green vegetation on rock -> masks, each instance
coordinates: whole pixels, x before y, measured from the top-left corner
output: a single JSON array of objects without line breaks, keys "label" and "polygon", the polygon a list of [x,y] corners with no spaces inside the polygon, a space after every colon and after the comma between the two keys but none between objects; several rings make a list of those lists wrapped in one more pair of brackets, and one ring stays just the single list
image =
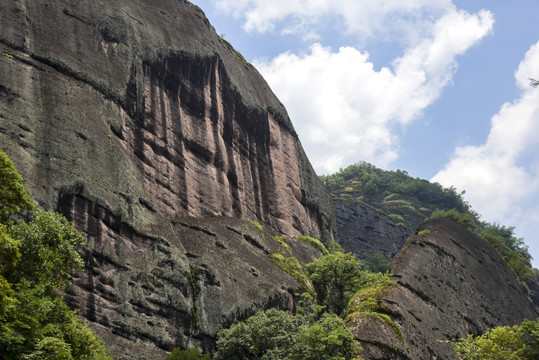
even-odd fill
[{"label": "green vegetation on rock", "polygon": [[101,339],[90,329],[86,327],[82,319],[67,307],[60,294],[70,284],[72,270],[82,270],[83,262],[75,247],[83,245],[83,238],[62,215],[34,207],[13,164],[4,152],[0,151],[0,204],[1,208],[0,229],[0,347],[3,359],[11,360],[20,359],[68,359],[99,360],[110,359]]},{"label": "green vegetation on rock", "polygon": [[388,171],[380,169],[371,164],[365,162],[361,162],[349,166],[332,175],[323,175],[319,177],[330,190],[334,198],[352,201],[360,201],[381,209],[384,213],[402,216],[408,222],[411,215],[426,217],[438,209],[450,209],[455,208],[461,212],[468,212],[472,210],[462,197],[463,193],[458,193],[454,187],[444,188],[440,184],[409,176],[406,171]]},{"label": "green vegetation on rock", "polygon": [[317,249],[324,255],[330,254],[329,253],[329,252],[325,246],[319,240],[309,236],[303,235],[297,237],[298,240],[305,242],[311,245]]},{"label": "green vegetation on rock", "polygon": [[303,314],[292,315],[286,312],[274,309],[260,311],[244,321],[222,330],[218,333],[216,360],[245,359],[321,360],[341,360],[356,359],[360,352],[360,348],[342,319],[334,314],[324,313],[319,319]]},{"label": "green vegetation on rock", "polygon": [[427,218],[446,218],[461,225],[479,235],[493,246],[512,269],[514,274],[522,284],[531,279],[538,279],[534,270],[531,265],[531,257],[523,239],[514,237],[514,227],[507,227],[482,221],[479,214],[473,210],[463,198],[464,192],[458,193],[454,187],[444,188],[440,184],[409,176],[404,170],[388,171],[380,169],[366,162],[361,162],[349,166],[332,175],[319,176],[332,193],[334,199],[345,203],[362,202],[384,214],[396,225],[413,231],[418,224]]},{"label": "green vegetation on rock", "polygon": [[539,321],[524,320],[521,324],[512,326],[501,326],[490,329],[480,336],[468,335],[467,338],[449,342],[455,351],[456,355],[461,359],[466,360],[534,360],[539,359]]},{"label": "green vegetation on rock", "polygon": [[306,265],[308,275],[311,280],[316,291],[318,301],[320,305],[326,306],[328,311],[340,315],[344,315],[347,310],[348,302],[351,297],[359,288],[361,284],[362,268],[360,261],[355,258],[353,254],[341,252],[335,252],[322,257],[309,264]]},{"label": "green vegetation on rock", "polygon": [[466,228],[471,231],[473,231],[478,227],[472,214],[465,212],[460,212],[454,208],[449,210],[438,210],[433,213],[430,218],[434,219],[437,218],[444,218],[456,223]]}]

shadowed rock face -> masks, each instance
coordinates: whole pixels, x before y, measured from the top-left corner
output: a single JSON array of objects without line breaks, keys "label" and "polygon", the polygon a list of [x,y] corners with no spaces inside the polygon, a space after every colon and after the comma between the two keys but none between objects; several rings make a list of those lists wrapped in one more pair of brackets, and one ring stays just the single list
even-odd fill
[{"label": "shadowed rock face", "polygon": [[[335,223],[330,196],[311,168],[284,108],[254,67],[241,60],[215,32],[199,8],[183,0],[101,0],[86,2],[71,0],[33,1],[0,1],[0,116],[0,146],[13,159],[33,198],[43,207],[63,211],[87,237],[88,243],[82,251],[87,265],[84,274],[77,274],[68,300],[102,333],[116,358],[158,358],[160,349],[169,350],[174,346],[198,345],[209,349],[219,328],[268,306],[291,307],[289,293],[300,285],[266,259],[268,253],[276,250],[273,240],[262,237],[250,224],[238,219],[258,220],[269,233],[293,237],[304,233],[328,243],[333,237]],[[319,253],[300,247],[297,256],[312,260]]]},{"label": "shadowed rock face", "polygon": [[365,359],[453,359],[454,355],[449,345],[437,341],[465,337],[469,334],[481,334],[488,328],[519,323],[525,318],[533,319],[537,316],[534,306],[528,298],[508,266],[494,249],[480,238],[456,224],[442,219],[428,221],[421,225],[418,230],[426,233],[409,238],[405,246],[394,259],[391,268],[396,283],[380,291],[378,302],[380,312],[390,315],[402,333],[402,344],[395,348],[396,336],[387,323],[384,330],[390,335],[373,336],[369,334],[371,324],[360,315],[352,316],[351,324],[355,337],[362,341],[366,351],[364,355]]},{"label": "shadowed rock face", "polygon": [[341,245],[346,251],[354,253],[359,258],[365,258],[372,254],[379,253],[383,254],[388,259],[392,259],[404,245],[407,239],[412,233],[408,230],[402,228],[393,223],[389,217],[376,210],[372,207],[362,202],[357,202],[348,204],[342,201],[334,200],[335,213],[338,236],[338,240]]}]

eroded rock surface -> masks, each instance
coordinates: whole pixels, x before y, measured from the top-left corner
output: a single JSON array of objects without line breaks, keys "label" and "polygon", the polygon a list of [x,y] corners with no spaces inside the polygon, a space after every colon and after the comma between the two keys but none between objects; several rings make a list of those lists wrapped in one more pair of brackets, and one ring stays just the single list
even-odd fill
[{"label": "eroded rock surface", "polygon": [[[290,309],[290,293],[300,285],[268,260],[268,253],[276,249],[271,239],[262,236],[242,218],[260,222],[269,233],[294,237],[303,233],[328,242],[333,238],[335,223],[330,196],[310,166],[285,109],[256,70],[216,34],[201,10],[185,0],[100,0],[85,2],[71,0],[30,1],[0,1],[0,146],[13,159],[33,198],[43,207],[63,211],[86,235],[88,243],[82,251],[86,261],[86,272],[77,275],[68,300],[102,334],[116,359],[140,359],[159,358],[163,351],[176,346],[196,345],[208,349],[220,328],[270,305]],[[299,248],[298,257],[315,259],[308,248]]]},{"label": "eroded rock surface", "polygon": [[[396,283],[385,288],[378,302],[378,312],[389,315],[402,333],[403,347],[395,347],[395,332],[389,332],[390,336],[381,336],[373,337],[370,333],[370,322],[360,319],[352,329],[356,338],[364,342],[372,355],[365,359],[453,359],[454,355],[449,345],[438,341],[465,337],[469,334],[481,334],[488,328],[503,325],[519,324],[524,318],[535,319],[537,315],[535,308],[507,265],[495,250],[483,240],[460,226],[446,220],[438,219],[426,222],[418,228],[422,234],[409,238],[405,246],[394,259],[391,267]],[[386,354],[380,358],[379,354]]]},{"label": "eroded rock surface", "polygon": [[[66,297],[69,304],[80,312],[104,338],[115,359],[146,359],[164,357],[165,351],[179,346],[184,347],[197,346],[207,351],[211,351],[219,329],[254,314],[258,309],[273,307],[291,310],[294,305],[292,293],[300,288],[299,284],[270,261],[269,254],[280,250],[280,244],[268,236],[263,236],[250,222],[229,218],[200,219],[189,217],[156,224],[152,231],[143,232],[114,215],[110,210],[79,196],[64,194],[60,200],[60,210],[69,216],[87,236],[87,244],[83,250],[86,272],[75,274],[74,283]],[[291,242],[294,253],[301,254],[305,261],[312,261],[321,254],[305,243],[296,240]]]},{"label": "eroded rock surface", "polygon": [[387,216],[365,203],[359,202],[346,203],[345,201],[338,200],[334,200],[335,213],[339,243],[341,244],[346,251],[354,253],[359,258],[365,258],[372,254],[379,253],[383,254],[388,259],[392,259],[404,245],[407,238],[413,233],[409,230],[398,226]]},{"label": "eroded rock surface", "polygon": [[148,210],[167,218],[182,216],[226,216],[256,220],[287,236],[307,234],[329,241],[332,237],[334,222],[330,199],[308,162],[285,110],[256,69],[243,61],[215,32],[200,9],[186,1],[161,0],[157,1],[94,1],[85,5],[73,0],[39,1],[20,1],[2,2],[0,31],[1,69],[1,143],[27,181],[33,197],[47,207],[55,206],[60,188],[82,183],[91,195],[105,200],[116,212],[139,220]]}]

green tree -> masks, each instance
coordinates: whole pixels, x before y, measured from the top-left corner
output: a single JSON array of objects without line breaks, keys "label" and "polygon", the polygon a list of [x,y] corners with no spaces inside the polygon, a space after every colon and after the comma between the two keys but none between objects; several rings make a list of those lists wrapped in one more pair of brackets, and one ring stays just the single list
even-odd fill
[{"label": "green tree", "polygon": [[389,271],[391,263],[383,254],[379,253],[373,253],[363,260],[364,269],[374,273],[385,273]]},{"label": "green tree", "polygon": [[300,335],[300,343],[303,348],[292,357],[293,359],[316,360],[322,359],[335,360],[355,359],[358,356],[361,349],[351,333],[346,326],[344,320],[336,315],[325,313],[319,321],[313,324],[304,332]]},{"label": "green tree", "polygon": [[327,311],[340,315],[345,315],[349,300],[356,291],[360,288],[361,284],[362,267],[360,261],[356,259],[354,255],[350,253],[345,253],[337,251],[320,258],[313,262],[306,265],[306,269],[316,291],[319,304],[327,307]]},{"label": "green tree", "polygon": [[5,224],[10,215],[18,214],[25,210],[30,210],[34,208],[33,202],[31,198],[28,194],[23,184],[22,178],[18,173],[13,163],[6,153],[0,150],[0,222]]},{"label": "green tree", "polygon": [[69,309],[60,296],[61,292],[70,283],[72,269],[81,269],[83,264],[82,260],[74,247],[82,245],[84,239],[63,216],[34,207],[11,160],[0,150],[0,353],[3,359],[9,360],[30,359],[103,360],[110,359],[101,339],[90,329],[86,327],[82,319]]},{"label": "green tree", "polygon": [[283,311],[270,309],[265,311],[260,311],[242,322],[233,325],[228,329],[223,329],[218,333],[216,360],[316,360],[343,360],[356,359],[360,352],[360,348],[342,319],[334,314],[324,314],[318,321],[310,315],[318,311],[308,311],[304,314],[292,315]]},{"label": "green tree", "polygon": [[470,335],[466,338],[450,342],[458,357],[464,360],[537,360],[539,357],[539,321],[533,321],[525,320],[519,325],[497,327],[486,331],[483,335],[479,336]]},{"label": "green tree", "polygon": [[307,325],[306,318],[301,316],[293,316],[285,312],[274,309],[270,309],[265,311],[260,311],[242,322],[235,324],[228,329],[223,329],[218,333],[216,360],[235,360],[258,359],[285,359],[294,352],[294,348],[298,342],[298,334],[304,331]]}]

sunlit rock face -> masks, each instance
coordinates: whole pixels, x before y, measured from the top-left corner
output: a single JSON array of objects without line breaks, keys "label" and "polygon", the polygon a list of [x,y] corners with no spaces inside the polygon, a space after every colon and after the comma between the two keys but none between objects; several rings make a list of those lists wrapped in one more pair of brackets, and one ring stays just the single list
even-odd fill
[{"label": "sunlit rock face", "polygon": [[[88,244],[82,251],[86,262],[86,272],[75,275],[75,284],[68,299],[104,335],[117,358],[145,358],[159,351],[192,344],[210,348],[217,329],[258,309],[276,304],[283,309],[290,306],[289,292],[299,285],[267,260],[267,253],[274,250],[272,242],[256,232],[242,218],[260,222],[269,233],[293,237],[304,233],[328,243],[333,237],[335,222],[330,197],[311,167],[284,108],[257,71],[217,35],[200,9],[185,0],[122,0],[82,2],[73,0],[0,2],[0,126],[0,145],[15,162],[32,196],[41,206],[62,211],[87,235]],[[187,231],[186,218],[198,218],[195,228],[217,227],[213,230]],[[193,296],[192,271],[201,292]],[[302,247],[305,259],[315,257]],[[193,327],[195,303],[198,325]],[[211,217],[222,219],[215,225]],[[215,248],[219,257],[211,257]]]},{"label": "sunlit rock face", "polygon": [[[391,270],[395,284],[388,286],[377,293],[378,312],[389,315],[396,327],[376,316],[361,314],[352,315],[349,323],[356,338],[361,341],[365,349],[364,359],[454,359],[454,354],[449,344],[440,341],[464,338],[469,334],[481,334],[490,327],[518,324],[525,318],[535,319],[537,314],[534,306],[508,266],[497,252],[484,240],[456,224],[442,219],[426,221],[417,229],[421,235],[411,236],[404,247],[393,260]],[[371,332],[372,326],[381,329],[375,336]],[[360,305],[352,303],[352,309]]]}]

